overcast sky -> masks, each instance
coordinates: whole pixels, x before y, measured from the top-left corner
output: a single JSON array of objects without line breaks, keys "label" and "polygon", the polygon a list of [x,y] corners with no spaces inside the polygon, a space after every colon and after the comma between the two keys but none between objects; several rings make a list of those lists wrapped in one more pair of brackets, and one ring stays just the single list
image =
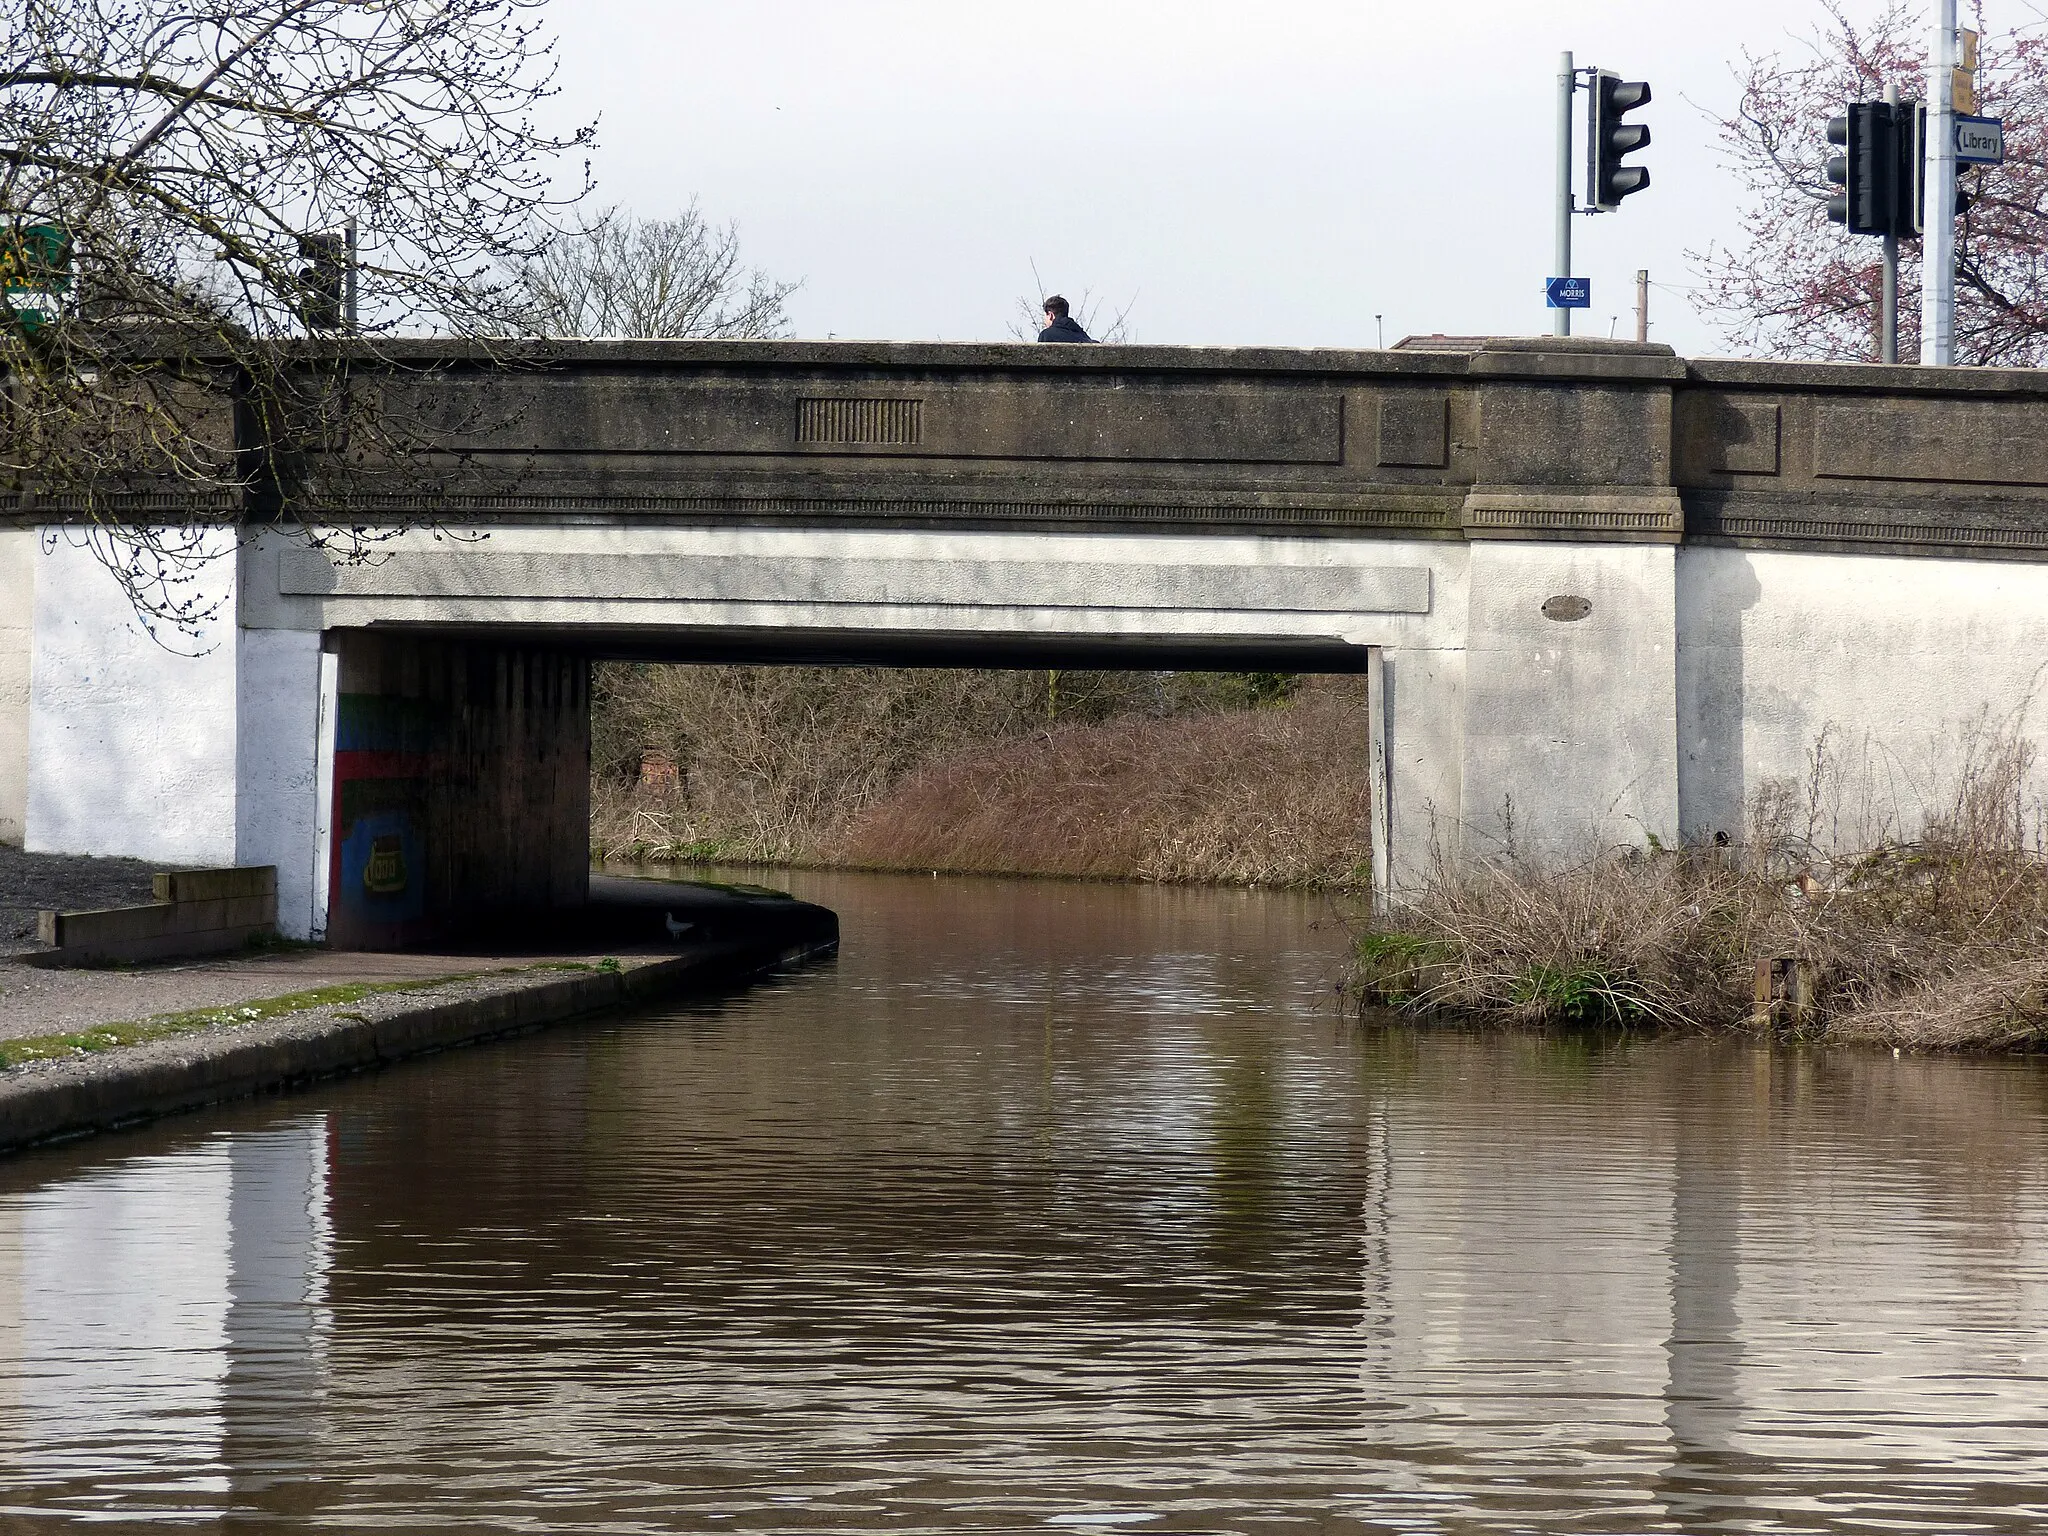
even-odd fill
[{"label": "overcast sky", "polygon": [[600,117],[599,198],[660,215],[698,198],[710,217],[737,220],[748,258],[774,275],[804,281],[791,309],[799,336],[1002,339],[1036,267],[1050,289],[1131,305],[1132,338],[1143,342],[1368,346],[1412,332],[1527,334],[1549,329],[1540,288],[1551,262],[1554,82],[1559,51],[1653,84],[1651,186],[1612,215],[1575,219],[1576,271],[1594,284],[1580,333],[1632,335],[1635,270],[1652,272],[1652,336],[1694,356],[1726,351],[1714,326],[1690,309],[1691,251],[1734,236],[1738,189],[1719,164],[1710,115],[1732,107],[1741,52],[1798,49],[1822,16],[1819,0],[1470,0],[1461,6],[1350,0],[1046,0],[1002,7],[965,0],[557,0],[565,107]]}]

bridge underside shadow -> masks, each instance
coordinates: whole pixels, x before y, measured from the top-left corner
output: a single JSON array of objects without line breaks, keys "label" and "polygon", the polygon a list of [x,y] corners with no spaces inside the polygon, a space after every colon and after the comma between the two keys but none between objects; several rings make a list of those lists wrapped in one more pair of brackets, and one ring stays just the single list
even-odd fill
[{"label": "bridge underside shadow", "polygon": [[1067,668],[1101,670],[1258,671],[1364,673],[1370,648],[1325,638],[1007,635],[832,629],[691,628],[649,633],[643,630],[501,625],[484,631],[425,626],[377,631],[457,640],[477,644],[515,644],[598,660],[694,664],[804,665],[1003,669]]},{"label": "bridge underside shadow", "polygon": [[378,626],[326,634],[321,789],[328,835],[316,859],[325,891],[314,926],[339,948],[386,948],[457,939],[482,927],[531,926],[589,902],[591,664],[602,659],[669,663],[1183,671],[1369,672],[1366,647],[1284,640],[973,636],[889,631],[704,629],[577,631],[530,625],[492,628]]}]

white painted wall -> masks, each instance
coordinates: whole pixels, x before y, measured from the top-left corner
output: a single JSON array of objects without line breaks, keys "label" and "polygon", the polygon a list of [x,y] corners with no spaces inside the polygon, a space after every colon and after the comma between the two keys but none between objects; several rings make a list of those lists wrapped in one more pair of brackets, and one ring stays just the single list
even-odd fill
[{"label": "white painted wall", "polygon": [[39,536],[35,530],[0,529],[0,843],[23,844],[26,828],[29,762],[30,680],[32,650],[35,573]]},{"label": "white painted wall", "polygon": [[[1824,845],[1865,848],[1887,834],[1908,836],[1952,794],[1970,755],[2003,729],[2018,732],[2048,761],[2048,565],[1687,547],[1678,551],[1678,695],[1682,820],[1689,837],[1740,831],[1746,804],[1767,781],[1790,782],[1802,803],[1816,784],[1817,833]],[[1826,749],[1816,776],[1813,753],[1826,736]],[[2036,794],[2048,788],[2037,768]]]},{"label": "white painted wall", "polygon": [[[1743,805],[1771,781],[1809,782],[1814,744],[1829,742],[1819,779],[1822,837],[1845,847],[1916,829],[1987,735],[2011,724],[2048,749],[2048,709],[2029,707],[2048,672],[2048,566],[1622,544],[1241,539],[530,527],[497,532],[458,561],[399,562],[341,576],[330,593],[280,591],[280,544],[261,545],[208,569],[228,607],[208,629],[201,655],[176,655],[151,641],[92,552],[62,538],[45,553],[35,532],[0,536],[0,616],[24,608],[7,596],[33,576],[33,664],[9,707],[6,664],[24,645],[0,618],[0,818],[6,814],[6,753],[27,766],[22,815],[30,848],[196,863],[274,863],[280,871],[280,926],[295,937],[312,932],[317,878],[320,630],[377,621],[533,622],[670,632],[700,624],[1127,637],[1328,638],[1384,650],[1395,884],[1413,884],[1432,855],[1498,851],[1503,806],[1512,798],[1519,848],[1549,858],[1740,828]],[[637,552],[660,557],[691,580],[689,556],[718,560],[717,592],[621,594],[597,578]],[[959,587],[926,564],[919,601],[876,601],[878,561],[961,561]],[[1541,611],[1555,595],[1588,599],[1586,618],[1557,623]],[[398,541],[398,555],[447,555],[425,536]],[[1225,607],[1164,606],[1182,590]],[[1261,573],[1230,607],[1236,571]],[[843,591],[822,553],[850,562]],[[1298,601],[1276,573],[1305,572]]]},{"label": "white painted wall", "polygon": [[[1551,860],[1580,857],[1620,844],[1642,847],[1653,834],[1667,845],[1676,843],[1679,823],[1674,642],[1674,547],[1658,545],[1484,541],[1472,544],[1465,661],[1462,816],[1465,852],[1482,855],[1506,848],[1510,805],[1514,848]],[[1586,617],[1566,623],[1543,616],[1544,602],[1559,596],[1580,596],[1592,604]]]},{"label": "white painted wall", "polygon": [[[125,856],[177,865],[231,865],[237,856],[237,636],[234,621],[235,561],[224,557],[207,564],[200,579],[224,604],[196,641],[174,641],[182,651],[169,650],[146,634],[121,589],[89,547],[62,532],[35,562],[34,642],[29,709],[33,753],[28,781],[26,846],[33,851]],[[226,551],[224,534],[211,547]]]},{"label": "white painted wall", "polygon": [[278,929],[287,937],[304,940],[313,934],[317,849],[317,778],[320,672],[320,636],[291,631],[242,630],[237,649],[235,864],[276,866],[278,873]]}]

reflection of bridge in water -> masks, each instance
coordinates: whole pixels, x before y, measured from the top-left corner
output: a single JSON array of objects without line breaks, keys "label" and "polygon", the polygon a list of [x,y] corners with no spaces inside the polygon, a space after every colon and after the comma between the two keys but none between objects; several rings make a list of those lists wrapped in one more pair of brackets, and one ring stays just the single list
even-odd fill
[{"label": "reflection of bridge in water", "polygon": [[36,847],[200,863],[276,863],[286,931],[377,943],[478,907],[575,903],[582,895],[589,656],[1331,669],[1371,672],[1378,869],[1396,883],[1417,873],[1432,845],[1490,847],[1509,809],[1523,847],[1547,852],[1735,831],[1760,785],[1807,778],[1816,741],[1848,748],[1826,817],[1843,838],[1911,819],[1955,762],[1971,724],[2013,709],[2048,656],[2048,388],[2034,372],[1681,361],[1662,348],[1549,339],[1387,352],[765,343],[582,343],[535,354],[517,368],[423,347],[434,369],[385,377],[383,403],[446,450],[410,467],[329,482],[337,521],[373,524],[428,511],[481,543],[408,533],[359,566],[262,540],[218,573],[227,606],[207,656],[180,662],[123,630],[117,593],[84,552],[0,533],[0,569],[36,617],[11,635],[21,688],[5,722],[17,759],[0,811]]},{"label": "reflection of bridge in water", "polygon": [[[1203,1495],[1268,1510],[1342,1491],[1353,1517],[1544,1529],[1790,1527],[2024,1514],[2042,1454],[2033,1377],[2017,1345],[2042,1324],[2038,1074],[1962,1062],[1804,1057],[1701,1042],[1589,1052],[1584,1041],[1371,1037],[1286,1013],[1297,985],[1280,942],[1234,956],[1211,941],[1249,928],[1270,940],[1302,911],[1194,891],[1092,903],[1057,890],[907,881],[865,920],[887,935],[947,933],[838,982],[819,974],[772,1000],[446,1059],[326,1093],[317,1113],[238,1111],[217,1131],[168,1128],[19,1161],[0,1200],[0,1504],[23,1509],[335,1520],[512,1518],[547,1488],[549,1519],[574,1530],[831,1490],[842,1501],[927,1498],[935,1461],[964,1493],[983,1475],[1021,1508],[1053,1487],[1186,1470]],[[1029,939],[977,973],[968,958],[1020,933]]]}]

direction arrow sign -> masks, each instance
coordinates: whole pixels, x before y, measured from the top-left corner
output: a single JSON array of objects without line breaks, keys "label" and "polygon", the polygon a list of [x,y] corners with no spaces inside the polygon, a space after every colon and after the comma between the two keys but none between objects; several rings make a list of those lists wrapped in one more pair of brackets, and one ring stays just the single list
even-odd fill
[{"label": "direction arrow sign", "polygon": [[1546,280],[1546,301],[1548,307],[1556,309],[1590,308],[1590,279],[1575,277],[1552,277]]},{"label": "direction arrow sign", "polygon": [[2002,120],[1995,118],[1957,115],[1955,119],[1956,131],[1956,156],[1959,161],[1972,164],[2002,164],[2004,157],[2002,130]]}]

